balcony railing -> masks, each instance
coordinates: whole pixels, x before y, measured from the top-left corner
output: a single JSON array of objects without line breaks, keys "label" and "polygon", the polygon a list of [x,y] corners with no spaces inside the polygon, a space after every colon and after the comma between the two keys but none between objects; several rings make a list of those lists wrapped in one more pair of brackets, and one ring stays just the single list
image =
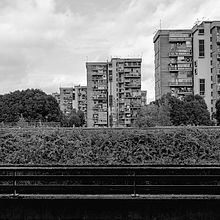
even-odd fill
[{"label": "balcony railing", "polygon": [[169,42],[179,42],[192,41],[192,38],[190,37],[183,37],[179,36],[179,37],[170,36],[169,38]]},{"label": "balcony railing", "polygon": [[220,44],[220,36],[217,36],[216,42],[219,44]]},{"label": "balcony railing", "polygon": [[192,94],[192,91],[177,91],[177,94],[182,95],[180,94],[184,95],[188,95]]},{"label": "balcony railing", "polygon": [[136,78],[137,76],[137,78],[141,77],[141,74],[139,73],[129,73],[131,74],[126,73],[124,76],[125,78],[129,78],[127,77],[132,78]]},{"label": "balcony railing", "polygon": [[125,84],[125,87],[138,88],[142,87],[141,86],[141,84],[137,84],[133,83],[134,84],[129,83],[131,84]]},{"label": "balcony railing", "polygon": [[175,56],[192,56],[192,52],[181,52],[176,51],[172,52],[169,52],[169,55],[170,57]]},{"label": "balcony railing", "polygon": [[188,81],[190,82],[169,82],[169,86],[192,86],[192,82]]},{"label": "balcony railing", "polygon": [[169,71],[172,72],[185,71],[192,71],[192,67],[169,67]]},{"label": "balcony railing", "polygon": [[178,71],[178,67],[169,67],[169,71],[172,72],[177,72]]}]

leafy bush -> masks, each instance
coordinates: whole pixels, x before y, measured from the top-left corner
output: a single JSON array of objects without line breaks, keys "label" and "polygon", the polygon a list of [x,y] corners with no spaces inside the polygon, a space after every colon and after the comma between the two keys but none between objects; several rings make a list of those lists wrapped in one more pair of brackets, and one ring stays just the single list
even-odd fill
[{"label": "leafy bush", "polygon": [[184,127],[173,130],[153,131],[149,130],[102,130],[104,131],[73,129],[75,130],[59,129],[50,130],[34,129],[12,129],[2,129],[0,135],[0,164],[54,164],[77,165],[92,165],[96,164],[105,165],[148,164],[220,164],[220,130],[202,130],[194,128],[188,128]]}]

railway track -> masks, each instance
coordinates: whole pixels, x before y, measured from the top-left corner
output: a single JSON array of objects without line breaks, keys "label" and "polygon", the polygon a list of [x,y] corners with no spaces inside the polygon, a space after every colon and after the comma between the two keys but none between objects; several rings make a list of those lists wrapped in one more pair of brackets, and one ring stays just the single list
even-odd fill
[{"label": "railway track", "polygon": [[72,199],[220,199],[220,166],[132,166],[0,166],[0,199],[6,199],[11,198],[15,199],[20,198],[31,198],[35,199],[42,198],[57,199],[61,198]]}]

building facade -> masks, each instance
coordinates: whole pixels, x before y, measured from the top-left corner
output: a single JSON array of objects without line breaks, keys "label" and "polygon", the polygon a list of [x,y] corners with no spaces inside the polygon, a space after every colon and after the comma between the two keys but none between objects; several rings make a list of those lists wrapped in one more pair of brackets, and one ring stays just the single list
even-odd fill
[{"label": "building facade", "polygon": [[220,37],[220,21],[205,21],[201,23],[194,26],[192,30],[193,38],[194,51],[193,55],[194,63],[194,93],[203,96],[211,114],[215,111],[215,104],[216,100],[220,98]]},{"label": "building facade", "polygon": [[108,100],[107,95],[108,94],[107,79],[108,64],[105,62],[88,62],[86,63],[87,73],[87,126],[90,127],[107,127],[108,125],[108,108],[107,104]]},{"label": "building facade", "polygon": [[[208,107],[209,112],[212,114],[215,110],[215,101],[220,98],[220,21],[204,21],[197,24],[190,30],[159,30],[154,37],[155,63],[155,96],[157,100],[164,94],[171,92],[178,95],[191,93],[201,95],[204,99]],[[180,71],[178,62],[184,60],[185,64],[181,67],[184,67],[184,71]],[[181,75],[180,79],[175,81],[173,78],[177,73]],[[171,49],[174,45],[177,48],[175,54]],[[185,87],[182,87],[181,83],[185,83]],[[180,89],[187,92],[180,92]],[[172,44],[176,41],[175,45]]]},{"label": "building facade", "polygon": [[112,58],[111,61],[103,62],[86,62],[87,74],[87,86],[88,90],[87,97],[87,119],[88,127],[131,127],[135,122],[139,108],[141,107],[141,64],[142,60],[139,58],[135,59],[135,58],[130,59]]},{"label": "building facade", "polygon": [[60,109],[65,115],[69,115],[74,108],[77,111],[83,111],[85,119],[86,122],[87,120],[87,87],[85,86],[76,85],[78,86],[70,87],[60,87],[60,93],[52,93],[52,95],[57,101],[59,103]]},{"label": "building facade", "polygon": [[193,93],[193,72],[192,59],[192,41],[191,30],[159,30],[154,37],[155,64],[155,98],[158,99],[162,97],[166,93],[170,92],[178,96],[182,96]]},{"label": "building facade", "polygon": [[66,115],[70,114],[73,108],[73,100],[75,99],[74,95],[75,96],[73,87],[60,87],[60,110]]},{"label": "building facade", "polygon": [[74,86],[74,92],[75,94],[73,104],[73,108],[77,110],[78,111],[82,111],[84,114],[85,122],[87,122],[87,88],[86,86],[82,86],[78,85],[79,86]]}]

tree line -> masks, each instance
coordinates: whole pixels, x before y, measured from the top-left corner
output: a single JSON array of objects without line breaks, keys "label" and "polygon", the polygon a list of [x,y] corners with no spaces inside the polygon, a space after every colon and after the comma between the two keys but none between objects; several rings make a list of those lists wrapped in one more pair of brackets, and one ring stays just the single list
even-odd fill
[{"label": "tree line", "polygon": [[[197,126],[198,125],[208,126],[215,125],[214,120],[211,120],[209,111],[206,104],[204,100],[201,96],[197,95],[189,95],[179,98],[168,93],[168,94],[162,96],[162,98],[151,103],[141,108],[137,117],[136,126],[141,127],[164,126],[168,126],[193,125]],[[220,125],[220,100],[217,100],[215,107],[216,107],[216,111],[213,115],[216,121],[217,121],[217,125]]]},{"label": "tree line", "polygon": [[[61,126],[70,127],[74,126],[78,127],[86,125],[84,112],[73,109],[69,115],[64,115],[61,111],[59,105],[54,97],[38,89],[28,89],[26,90],[12,92],[4,95],[0,95],[0,123],[25,121],[28,122],[60,122]],[[215,125],[214,121],[210,119],[210,114],[203,98],[198,95],[191,95],[185,96],[180,99],[168,93],[168,94],[162,96],[162,98],[151,103],[141,108],[138,114],[135,126],[140,127],[165,126],[194,125],[207,125],[205,126]],[[216,111],[213,115],[218,125],[220,125],[220,99],[215,103]]]},{"label": "tree line", "polygon": [[0,122],[4,123],[17,122],[22,119],[28,122],[60,122],[62,126],[73,126],[79,127],[85,125],[84,113],[81,111],[76,111],[74,108],[69,115],[64,115],[61,111],[58,103],[54,97],[50,95],[48,95],[44,92],[38,89],[28,89],[20,91],[18,90],[4,95],[0,95]]}]

